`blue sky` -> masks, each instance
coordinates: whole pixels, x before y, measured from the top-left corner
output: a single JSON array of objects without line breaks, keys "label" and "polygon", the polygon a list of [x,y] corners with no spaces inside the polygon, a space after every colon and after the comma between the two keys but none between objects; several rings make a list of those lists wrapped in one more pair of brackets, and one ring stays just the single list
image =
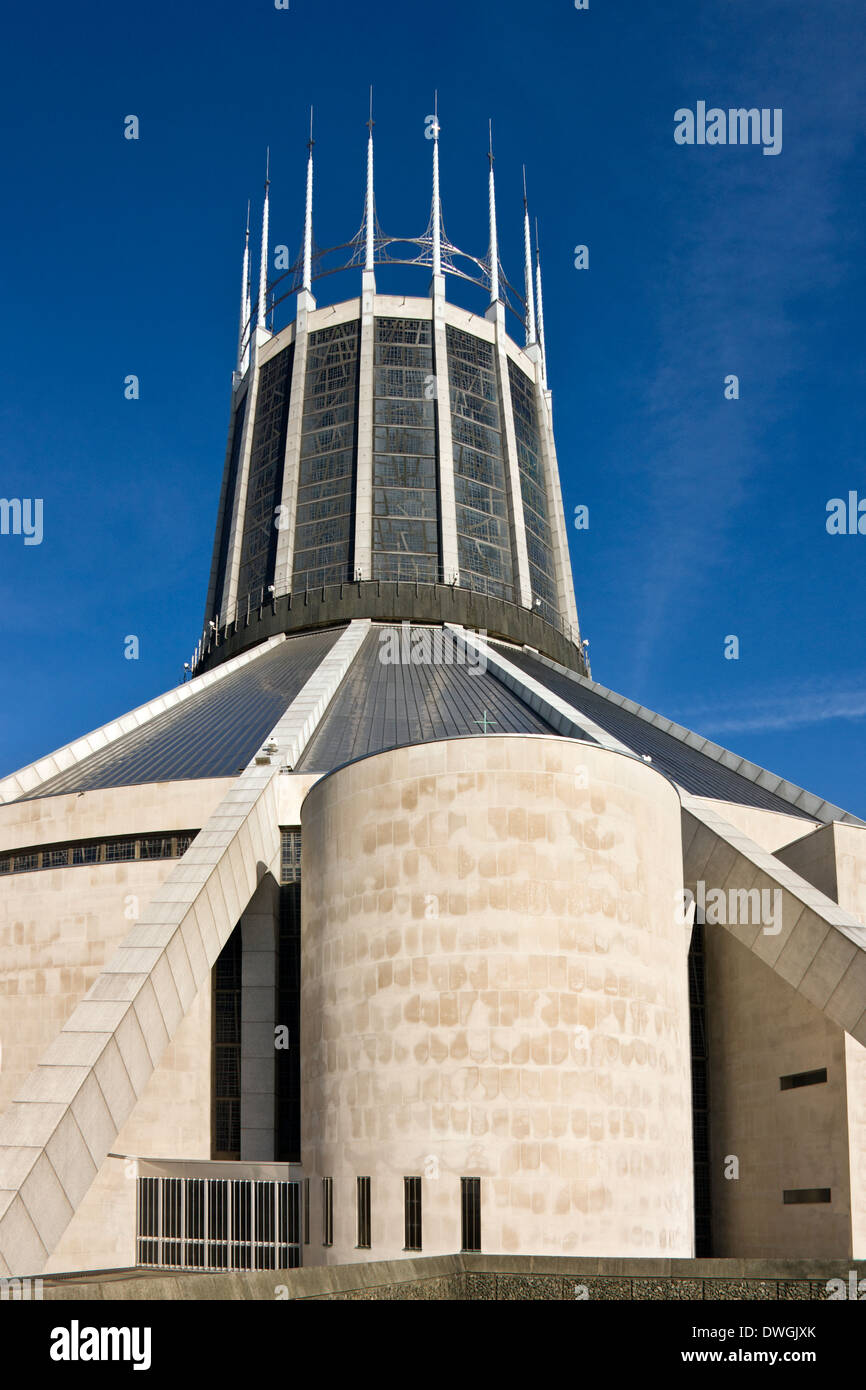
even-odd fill
[{"label": "blue sky", "polygon": [[[451,241],[482,257],[486,251],[486,128],[493,117],[502,259],[513,282],[521,276],[521,164],[541,229],[549,367],[566,513],[588,504],[590,530],[570,533],[578,604],[596,678],[857,813],[865,816],[866,536],[828,536],[827,500],[866,488],[864,464],[864,88],[866,25],[856,0],[823,5],[764,0],[665,0],[664,5],[594,0],[581,12],[568,0],[356,5],[297,0],[281,12],[271,2],[70,6],[53,1],[5,16],[2,73],[2,361],[0,497],[44,498],[43,544],[0,535],[0,772],[14,769],[175,684],[200,631],[225,445],[246,198],[259,215],[265,145],[271,145],[272,241],[300,247],[307,111],[316,106],[316,242],[345,242],[361,224],[368,85],[375,85],[378,216],[387,233],[421,235],[428,220],[430,151],[423,124],[439,88],[443,211]],[[783,109],[783,151],[769,158],[756,147],[676,145],[674,111],[697,104]],[[424,294],[427,273],[392,270],[380,287]],[[319,300],[357,293],[357,276],[324,280]],[[466,286],[451,291],[458,301],[483,310],[483,295]],[[141,399],[125,401],[122,381],[132,372],[141,378]],[[123,118],[133,112],[142,124],[138,142],[123,139]],[[574,269],[574,245],[590,246],[589,270]],[[123,659],[126,635],[140,637],[140,660]],[[724,400],[724,377],[739,376],[740,400]],[[723,657],[728,634],[740,638],[739,661]]]}]

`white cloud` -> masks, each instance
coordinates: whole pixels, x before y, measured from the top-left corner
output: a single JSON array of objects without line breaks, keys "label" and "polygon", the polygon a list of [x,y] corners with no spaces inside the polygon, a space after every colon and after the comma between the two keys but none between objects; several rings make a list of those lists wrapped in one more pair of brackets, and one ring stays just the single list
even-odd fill
[{"label": "white cloud", "polygon": [[720,718],[718,712],[707,708],[692,711],[684,722],[697,721],[702,733],[709,737],[717,734],[750,731],[780,731],[833,721],[854,721],[866,718],[866,688],[862,686],[846,690],[835,689],[789,691],[773,696],[766,695],[739,710],[728,708]]}]

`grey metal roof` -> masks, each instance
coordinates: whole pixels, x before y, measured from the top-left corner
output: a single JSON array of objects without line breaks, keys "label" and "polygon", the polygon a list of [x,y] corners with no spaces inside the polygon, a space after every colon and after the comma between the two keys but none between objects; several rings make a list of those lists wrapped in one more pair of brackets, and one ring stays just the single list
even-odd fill
[{"label": "grey metal roof", "polygon": [[380,660],[383,635],[401,632],[399,628],[378,624],[372,629],[298,765],[297,771],[329,771],[359,757],[402,745],[485,733],[496,734],[517,732],[549,734],[556,732],[491,674],[462,665],[431,662],[420,664],[387,664]]},{"label": "grey metal roof", "polygon": [[291,638],[211,685],[42,784],[20,800],[94,789],[166,781],[236,776],[246,766],[287,708],[334,644],[343,629],[329,629],[323,632]]},{"label": "grey metal roof", "polygon": [[778,796],[633,712],[622,707],[594,689],[585,678],[568,676],[520,649],[492,641],[491,646],[523,672],[543,684],[637,754],[650,756],[655,766],[691,794],[813,819],[807,811]]}]

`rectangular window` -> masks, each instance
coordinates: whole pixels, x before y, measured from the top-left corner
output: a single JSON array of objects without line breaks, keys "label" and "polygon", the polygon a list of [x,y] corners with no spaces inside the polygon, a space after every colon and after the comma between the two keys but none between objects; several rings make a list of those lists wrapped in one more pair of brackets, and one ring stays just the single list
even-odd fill
[{"label": "rectangular window", "polygon": [[300,882],[301,852],[301,829],[291,829],[281,828],[281,884]]},{"label": "rectangular window", "polygon": [[793,1204],[831,1203],[831,1189],[794,1189],[783,1191],[783,1204]]},{"label": "rectangular window", "polygon": [[264,364],[260,374],[250,453],[238,591],[241,606],[249,596],[254,603],[262,598],[265,584],[272,573],[278,536],[274,521],[277,506],[282,494],[282,478],[294,352],[291,345]]},{"label": "rectangular window", "polygon": [[421,1188],[421,1177],[404,1177],[404,1225],[405,1233],[404,1246],[406,1250],[420,1251],[422,1247]]},{"label": "rectangular window", "polygon": [[240,1156],[241,1034],[242,929],[236,926],[212,970],[212,1108],[213,1122],[212,1157],[238,1160]]},{"label": "rectangular window", "polygon": [[480,1177],[461,1177],[461,1250],[468,1252],[481,1250],[480,1212]]},{"label": "rectangular window", "polygon": [[105,856],[106,862],[118,862],[131,860],[135,859],[135,841],[112,841],[105,844]]},{"label": "rectangular window", "polygon": [[327,1177],[322,1179],[322,1199],[323,1221],[322,1244],[329,1247],[333,1245],[333,1178]]},{"label": "rectangular window", "polygon": [[811,1071],[788,1075],[780,1077],[780,1090],[786,1090],[793,1089],[827,1082],[827,1069],[823,1068]]},{"label": "rectangular window", "polygon": [[170,837],[156,837],[154,838],[142,839],[139,843],[139,857],[143,860],[163,859],[172,857],[172,842]]},{"label": "rectangular window", "polygon": [[[356,439],[356,399],[358,376],[359,320],[312,332],[308,340],[297,508],[292,589],[298,592],[351,579],[350,561],[354,529],[354,499],[352,485]],[[329,509],[326,519],[308,516],[307,505],[328,496],[340,503]]]},{"label": "rectangular window", "polygon": [[369,1176],[357,1177],[357,1247],[368,1249],[371,1245],[371,1229],[370,1198],[371,1180]]}]

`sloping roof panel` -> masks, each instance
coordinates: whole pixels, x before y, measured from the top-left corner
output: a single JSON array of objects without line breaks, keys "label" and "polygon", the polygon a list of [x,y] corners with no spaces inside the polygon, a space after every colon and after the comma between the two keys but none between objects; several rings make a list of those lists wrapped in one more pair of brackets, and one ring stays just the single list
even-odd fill
[{"label": "sloping roof panel", "polygon": [[290,638],[225,677],[96,752],[42,784],[22,800],[94,789],[166,781],[237,776],[244,768],[343,631],[336,629]]},{"label": "sloping roof panel", "polygon": [[299,763],[297,771],[328,771],[360,757],[401,745],[471,735],[521,732],[551,734],[554,730],[488,671],[454,662],[426,661],[421,662],[381,660],[389,653],[384,643],[392,634],[399,645],[401,629],[386,625],[373,628]]}]

